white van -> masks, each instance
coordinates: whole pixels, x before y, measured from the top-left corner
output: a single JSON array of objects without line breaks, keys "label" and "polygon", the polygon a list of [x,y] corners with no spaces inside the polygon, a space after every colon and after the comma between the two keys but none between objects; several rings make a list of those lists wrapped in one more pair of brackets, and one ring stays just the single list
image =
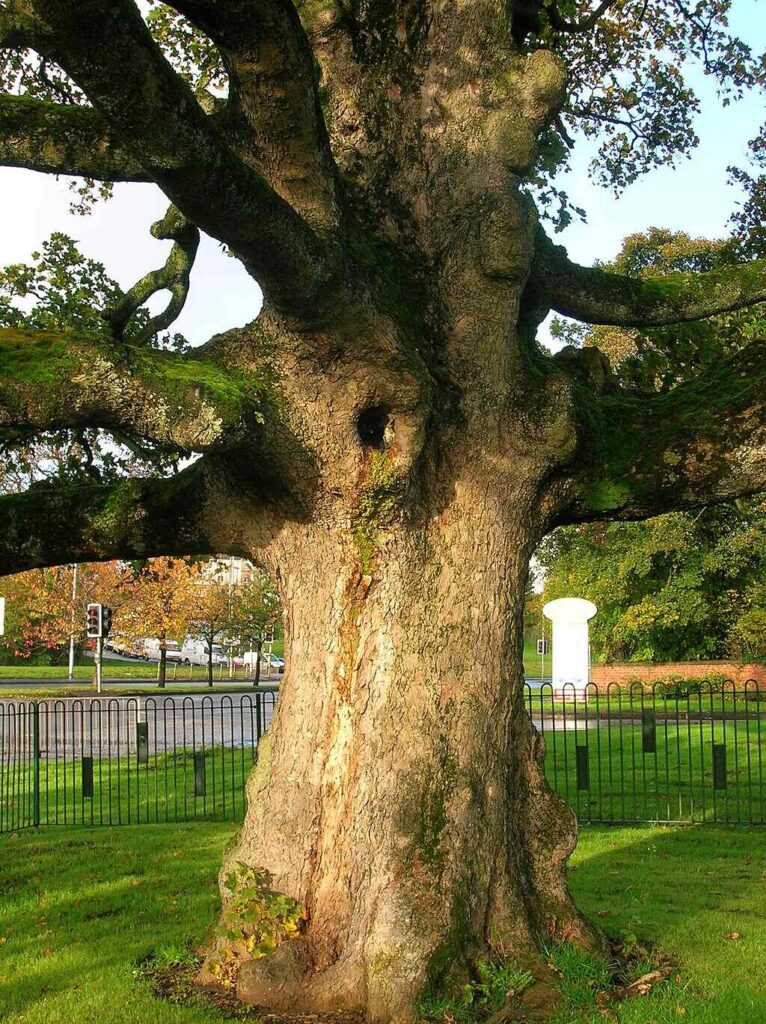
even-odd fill
[{"label": "white van", "polygon": [[[157,638],[145,638],[143,641],[141,656],[146,660],[159,661],[161,653],[161,641]],[[181,648],[177,642],[172,640],[165,640],[166,657],[166,661],[179,663],[182,659]]]},{"label": "white van", "polygon": [[[209,659],[209,650],[207,641],[192,637],[186,637],[180,651],[181,659],[184,663],[194,665],[207,666]],[[212,647],[212,663],[214,667],[228,666],[228,658],[222,645],[214,643]]]},{"label": "white van", "polygon": [[[284,673],[285,664],[284,660],[272,654],[260,652],[260,670],[262,675],[280,675]],[[249,673],[255,673],[255,666],[258,659],[258,652],[254,651],[246,651],[241,658],[241,662]]]}]

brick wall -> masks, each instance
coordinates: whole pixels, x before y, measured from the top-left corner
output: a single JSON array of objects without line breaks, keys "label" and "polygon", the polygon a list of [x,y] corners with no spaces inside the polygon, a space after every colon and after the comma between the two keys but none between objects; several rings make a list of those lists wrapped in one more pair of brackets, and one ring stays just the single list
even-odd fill
[{"label": "brick wall", "polygon": [[740,664],[731,662],[713,661],[706,662],[696,661],[694,662],[662,663],[594,664],[591,668],[591,682],[600,687],[606,687],[610,682],[624,684],[633,679],[639,679],[650,683],[658,679],[671,675],[699,678],[713,673],[721,675],[743,685],[749,679],[756,680],[759,685],[766,686],[766,664]]}]

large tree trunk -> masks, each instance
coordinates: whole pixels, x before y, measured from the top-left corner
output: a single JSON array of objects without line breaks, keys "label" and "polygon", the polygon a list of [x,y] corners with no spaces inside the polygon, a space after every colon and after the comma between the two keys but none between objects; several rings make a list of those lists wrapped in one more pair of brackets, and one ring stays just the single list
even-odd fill
[{"label": "large tree trunk", "polygon": [[543,747],[526,714],[522,697],[522,605],[529,555],[535,539],[527,524],[535,518],[521,493],[513,516],[502,514],[508,503],[494,500],[490,481],[473,478],[457,489],[450,503],[425,526],[389,537],[374,574],[366,575],[354,540],[308,528],[283,554],[292,568],[282,589],[287,618],[287,664],[276,719],[260,747],[258,767],[249,782],[247,819],[221,873],[224,902],[231,899],[232,876],[245,864],[261,873],[261,883],[298,901],[306,915],[303,937],[284,942],[271,956],[249,960],[239,941],[221,940],[210,955],[204,978],[224,963],[242,999],[284,1011],[360,1009],[372,1020],[411,1020],[422,992],[489,951],[526,961],[535,955],[541,937],[557,935],[590,942],[593,938],[572,905],[564,881],[565,863],[576,842],[574,814],[549,790],[541,771]]}]

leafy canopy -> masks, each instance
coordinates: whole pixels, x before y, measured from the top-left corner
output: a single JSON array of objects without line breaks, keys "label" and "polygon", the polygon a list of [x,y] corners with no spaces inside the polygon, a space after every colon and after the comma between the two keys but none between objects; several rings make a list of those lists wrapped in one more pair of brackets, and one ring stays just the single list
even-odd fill
[{"label": "leafy canopy", "polygon": [[[595,601],[600,610],[592,625],[594,647],[605,660],[670,660],[721,657],[766,657],[766,500],[763,496],[686,513],[672,513],[641,523],[590,524],[557,530],[544,541],[538,557],[546,577],[545,599],[576,594]],[[766,334],[766,313],[761,305],[747,309],[685,324],[640,330],[600,327],[577,330],[561,319],[554,324],[554,334],[571,343],[597,347],[608,356],[620,384],[648,391],[665,391],[692,377]],[[633,276],[714,269],[737,261],[735,241],[695,239],[686,234],[656,228],[628,237],[610,269]]]}]

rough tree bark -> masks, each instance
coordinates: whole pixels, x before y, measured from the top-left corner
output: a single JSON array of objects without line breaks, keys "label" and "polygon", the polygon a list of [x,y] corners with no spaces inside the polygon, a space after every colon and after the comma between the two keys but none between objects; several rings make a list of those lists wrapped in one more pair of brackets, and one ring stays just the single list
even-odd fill
[{"label": "rough tree bark", "polygon": [[[208,454],[177,479],[3,498],[2,572],[59,561],[180,552],[231,552],[251,557],[275,575],[286,612],[286,670],[277,711],[249,783],[247,819],[220,875],[229,935],[214,942],[202,977],[232,982],[243,999],[282,1010],[355,1009],[376,1021],[410,1021],[421,995],[488,952],[528,960],[550,936],[599,944],[567,894],[564,866],[577,838],[573,815],[544,783],[541,745],[522,704],[522,606],[529,557],[544,533],[556,524],[605,516],[638,517],[766,487],[764,368],[760,346],[714,378],[655,399],[620,393],[597,352],[551,360],[534,343],[535,327],[551,308],[600,323],[669,323],[766,299],[766,272],[756,263],[701,282],[673,279],[636,282],[575,266],[545,239],[521,182],[534,163],[537,139],[564,102],[565,72],[550,50],[524,51],[525,32],[495,0],[356,5],[353,14],[332,0],[294,5],[284,0],[180,0],[172,5],[216,42],[230,77],[226,108],[209,117],[160,54],[130,0],[89,0],[87,34],[74,0],[8,2],[0,32],[7,45],[30,46],[59,63],[89,97],[88,113],[41,102],[0,101],[0,122],[10,126],[0,157],[5,164],[123,180],[155,180],[188,220],[222,240],[265,286],[266,305],[255,323],[212,340],[193,357],[166,357],[115,338],[101,355],[123,387],[152,388],[152,401],[98,401],[83,367],[76,406],[67,397],[67,380],[97,342],[1,336],[3,424],[27,432],[45,423],[110,427]],[[252,954],[237,877],[256,880],[249,902],[266,914],[273,892],[289,897],[302,921],[299,934],[260,959]],[[313,56],[323,69],[320,96]]]}]

